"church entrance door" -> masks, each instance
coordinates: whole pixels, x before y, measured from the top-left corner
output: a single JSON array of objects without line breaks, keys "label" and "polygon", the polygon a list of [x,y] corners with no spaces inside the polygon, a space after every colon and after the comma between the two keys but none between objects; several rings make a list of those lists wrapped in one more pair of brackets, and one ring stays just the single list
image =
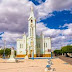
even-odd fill
[{"label": "church entrance door", "polygon": [[40,57],[40,52],[38,52],[38,57]]},{"label": "church entrance door", "polygon": [[32,50],[30,50],[30,57],[32,57]]}]

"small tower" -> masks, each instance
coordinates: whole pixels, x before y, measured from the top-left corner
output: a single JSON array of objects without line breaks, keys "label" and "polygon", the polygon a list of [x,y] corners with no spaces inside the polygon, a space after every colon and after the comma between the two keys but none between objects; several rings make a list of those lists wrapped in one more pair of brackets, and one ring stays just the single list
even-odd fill
[{"label": "small tower", "polygon": [[33,7],[31,5],[31,10],[30,15],[28,19],[28,24],[29,22],[28,27],[28,32],[29,44],[29,53],[32,58],[32,54],[34,51],[34,57],[36,57],[36,18],[34,16]]},{"label": "small tower", "polygon": [[44,46],[44,36],[43,32],[41,32],[40,37],[41,48],[40,52],[41,50],[41,54],[44,58],[45,51]]}]

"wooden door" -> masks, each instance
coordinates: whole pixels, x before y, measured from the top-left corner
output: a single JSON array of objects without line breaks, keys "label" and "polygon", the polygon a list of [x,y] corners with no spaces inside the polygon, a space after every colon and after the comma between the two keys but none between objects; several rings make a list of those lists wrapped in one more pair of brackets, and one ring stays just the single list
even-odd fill
[{"label": "wooden door", "polygon": [[30,50],[30,57],[32,57],[32,50]]}]

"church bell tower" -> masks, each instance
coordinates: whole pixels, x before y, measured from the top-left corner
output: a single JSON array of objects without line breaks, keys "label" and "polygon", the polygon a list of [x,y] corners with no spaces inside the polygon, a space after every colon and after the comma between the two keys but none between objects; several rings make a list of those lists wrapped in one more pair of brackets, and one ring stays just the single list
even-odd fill
[{"label": "church bell tower", "polygon": [[33,7],[31,5],[31,10],[30,15],[28,19],[28,32],[29,44],[29,51],[30,57],[34,57],[32,56],[36,57],[36,18],[34,16]]}]

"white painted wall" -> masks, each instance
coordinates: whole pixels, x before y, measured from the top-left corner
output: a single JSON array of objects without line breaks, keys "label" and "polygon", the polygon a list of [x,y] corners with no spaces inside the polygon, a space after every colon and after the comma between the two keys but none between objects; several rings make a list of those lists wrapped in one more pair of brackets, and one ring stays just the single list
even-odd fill
[{"label": "white painted wall", "polygon": [[[48,49],[51,49],[51,38],[47,37],[44,39],[45,47],[45,54],[51,54],[51,52],[48,52]],[[47,47],[46,45],[47,43]]]},{"label": "white painted wall", "polygon": [[17,39],[17,55],[21,55],[26,54],[26,35],[23,35],[23,39]]}]

